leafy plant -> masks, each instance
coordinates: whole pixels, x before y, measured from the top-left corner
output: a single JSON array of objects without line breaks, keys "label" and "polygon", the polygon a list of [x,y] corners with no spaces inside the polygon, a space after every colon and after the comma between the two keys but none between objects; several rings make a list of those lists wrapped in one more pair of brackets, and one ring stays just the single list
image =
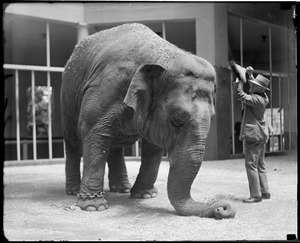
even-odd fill
[{"label": "leafy plant", "polygon": [[35,95],[35,100],[33,104],[32,98],[32,89],[30,86],[27,90],[27,98],[28,102],[27,109],[27,132],[29,136],[33,136],[33,105],[35,106],[35,112],[36,132],[37,136],[47,136],[48,134],[48,127],[49,123],[48,118],[48,106],[49,102],[51,102],[52,91],[52,87],[48,88],[47,86],[36,86],[34,91]]}]

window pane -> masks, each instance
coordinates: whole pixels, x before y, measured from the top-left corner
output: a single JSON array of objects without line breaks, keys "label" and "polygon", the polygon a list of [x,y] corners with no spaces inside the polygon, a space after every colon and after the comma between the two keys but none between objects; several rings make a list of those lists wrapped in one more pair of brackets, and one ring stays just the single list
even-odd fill
[{"label": "window pane", "polygon": [[287,47],[290,43],[287,43],[287,32],[286,28],[280,27],[272,27],[271,31],[272,39],[272,71],[275,72],[288,72],[287,68],[289,63],[289,58],[287,52]]},{"label": "window pane", "polygon": [[51,66],[60,67],[64,67],[72,52],[74,48],[77,43],[77,29],[73,26],[65,25],[61,24],[51,23],[50,26],[50,62]]},{"label": "window pane", "polygon": [[253,22],[247,19],[243,19],[243,55],[244,67],[251,66],[255,69],[260,70],[270,70],[269,59],[269,32],[268,27],[262,24]]},{"label": "window pane", "polygon": [[166,39],[170,42],[183,49],[194,54],[196,54],[196,42],[195,25],[195,21],[174,21],[170,22],[166,22]]},{"label": "window pane", "polygon": [[162,34],[163,36],[162,31],[162,22],[157,22],[153,23],[142,23],[145,25],[150,28],[150,29],[156,33],[161,37],[163,37]]},{"label": "window pane", "polygon": [[42,66],[46,65],[46,23],[42,21],[19,17],[15,16],[5,21],[4,29],[5,33],[5,63],[15,64],[32,65],[37,65]]},{"label": "window pane", "polygon": [[228,39],[229,51],[233,58],[236,63],[241,64],[240,55],[241,57],[240,50],[240,18],[234,16],[228,15]]}]

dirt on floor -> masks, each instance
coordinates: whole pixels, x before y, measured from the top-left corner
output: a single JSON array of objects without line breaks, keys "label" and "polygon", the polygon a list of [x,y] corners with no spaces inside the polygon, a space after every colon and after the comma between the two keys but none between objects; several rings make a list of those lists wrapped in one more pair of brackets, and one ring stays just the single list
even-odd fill
[{"label": "dirt on floor", "polygon": [[[128,194],[114,193],[108,192],[107,175],[105,179],[105,194],[109,204],[109,208],[102,212],[85,212],[75,206],[76,197],[65,195],[65,177],[63,164],[51,165],[4,167],[4,235],[9,241],[46,240],[78,240],[82,241],[113,240],[141,240],[178,241],[184,240],[201,241],[224,240],[286,240],[288,235],[297,235],[297,214],[297,157],[295,153],[291,155],[266,157],[268,178],[271,195],[271,200],[264,200],[260,203],[250,204],[241,203],[243,199],[249,197],[248,184],[244,164],[244,159],[239,159],[216,161],[204,161],[196,179],[193,184],[191,194],[196,201],[209,202],[222,198],[226,198],[234,204],[237,210],[236,218],[219,220],[195,217],[189,217],[179,216],[169,202],[167,195],[167,179],[169,167],[168,162],[162,162],[156,184],[159,192],[156,198],[150,199],[131,199]],[[133,184],[139,170],[140,163],[129,161],[127,165],[130,182]]]}]

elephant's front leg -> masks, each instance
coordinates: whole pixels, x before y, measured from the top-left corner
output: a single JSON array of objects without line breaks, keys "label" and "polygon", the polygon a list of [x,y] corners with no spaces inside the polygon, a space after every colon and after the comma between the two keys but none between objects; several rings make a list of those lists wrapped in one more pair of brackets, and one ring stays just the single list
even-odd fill
[{"label": "elephant's front leg", "polygon": [[69,195],[75,195],[79,192],[81,180],[80,169],[80,165],[82,153],[80,146],[72,146],[71,143],[68,138],[65,138],[66,158],[66,164],[65,168],[66,178],[66,193]]},{"label": "elephant's front leg", "polygon": [[111,148],[109,154],[107,162],[108,162],[109,171],[108,175],[109,181],[109,185],[110,191],[115,192],[121,192],[126,193],[130,192],[131,186],[131,185],[128,179],[127,171],[125,162],[124,157],[124,149],[122,148]]},{"label": "elephant's front leg", "polygon": [[133,187],[130,192],[131,192],[131,197],[138,198],[155,198],[158,192],[154,185],[155,181],[156,181],[160,163],[163,155],[163,150],[155,145],[151,144],[151,143],[144,139],[142,141],[142,154],[140,170],[135,183]]},{"label": "elephant's front leg", "polygon": [[76,205],[83,210],[90,211],[101,211],[107,208],[108,206],[107,202],[104,197],[103,189],[105,166],[109,152],[109,148],[111,143],[110,137],[100,135],[98,129],[92,129],[85,137],[83,144],[83,159],[84,163],[83,170],[83,175],[79,193],[78,194],[78,199]]}]

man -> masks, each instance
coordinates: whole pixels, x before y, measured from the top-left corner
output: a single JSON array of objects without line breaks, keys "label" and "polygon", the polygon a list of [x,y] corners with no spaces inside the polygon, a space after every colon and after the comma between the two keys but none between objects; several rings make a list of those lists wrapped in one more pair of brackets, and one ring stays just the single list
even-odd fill
[{"label": "man", "polygon": [[[270,196],[266,171],[266,166],[264,158],[265,156],[265,144],[269,137],[269,130],[268,125],[265,119],[265,113],[266,107],[269,102],[268,96],[266,95],[265,90],[269,90],[268,87],[270,81],[262,75],[258,75],[254,80],[252,73],[253,69],[249,67],[245,69],[231,61],[231,66],[237,77],[235,82],[233,84],[234,94],[237,99],[241,101],[243,105],[241,130],[239,139],[244,142],[245,150],[245,164],[249,186],[250,198],[244,200],[245,203],[255,203],[260,202],[264,199],[270,199]],[[243,91],[242,82],[249,81],[250,88],[249,93],[251,94],[247,94]]]}]

